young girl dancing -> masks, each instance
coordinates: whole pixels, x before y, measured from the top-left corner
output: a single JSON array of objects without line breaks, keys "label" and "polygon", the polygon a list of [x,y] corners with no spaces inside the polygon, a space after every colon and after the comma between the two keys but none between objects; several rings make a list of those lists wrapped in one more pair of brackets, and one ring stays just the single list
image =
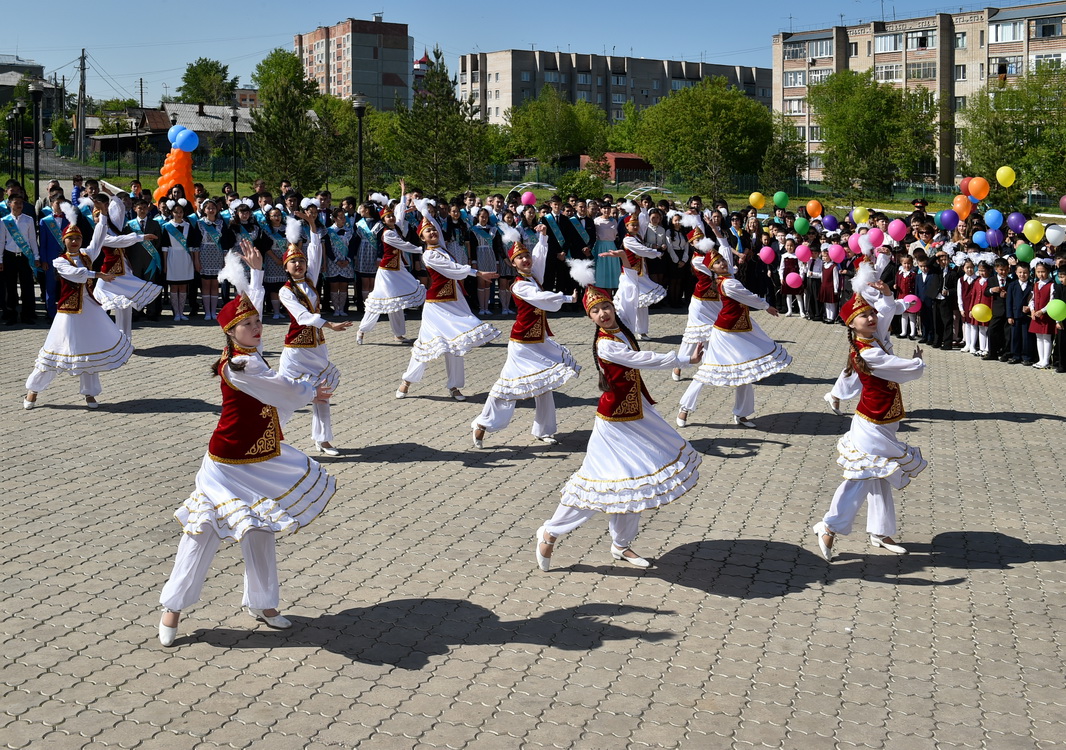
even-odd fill
[{"label": "young girl dancing", "polygon": [[[535,557],[541,570],[548,572],[557,538],[578,528],[599,512],[607,513],[612,540],[610,551],[612,558],[646,569],[651,563],[630,549],[638,531],[642,511],[663,506],[685,494],[696,485],[701,457],[656,411],[641,378],[641,369],[672,369],[682,362],[676,353],[662,354],[640,351],[637,338],[605,290],[589,285],[583,296],[584,309],[596,325],[593,353],[602,392],[592,433],[582,465],[567,481],[555,514],[538,529],[535,536]],[[572,274],[583,286],[596,279],[588,261],[573,261]],[[698,362],[703,350],[699,345],[690,362]],[[620,250],[623,265],[629,261]]]},{"label": "young girl dancing", "polygon": [[643,244],[640,239],[642,233],[641,216],[631,202],[624,205],[630,212],[624,221],[627,233],[622,242],[622,247],[629,264],[624,264],[618,281],[618,294],[621,301],[629,298],[626,287],[633,285],[636,290],[636,307],[631,316],[627,313],[625,317],[631,317],[634,322],[634,330],[639,340],[648,340],[649,324],[649,316],[648,309],[666,296],[666,292],[663,287],[651,280],[647,268],[647,260],[660,258],[662,253]]},{"label": "young girl dancing", "polygon": [[320,464],[283,442],[281,424],[296,410],[309,402],[322,403],[329,400],[329,388],[306,381],[293,381],[271,370],[259,351],[262,326],[259,312],[263,303],[262,258],[250,242],[241,241],[245,261],[253,269],[250,287],[239,262],[228,262],[221,276],[237,289],[240,295],[222,308],[217,317],[227,339],[221,356],[211,369],[221,380],[222,412],[195,480],[195,491],[174,514],[183,529],[172,573],[159,598],[164,611],[159,624],[159,639],[163,646],[173,645],[181,612],[198,600],[213,557],[223,539],[239,542],[245,562],[243,605],[253,618],[279,630],[292,625],[279,611],[279,585],[276,565],[275,536],[295,532],[319,516],[335,492],[335,483]]},{"label": "young girl dancing", "polygon": [[[896,439],[899,422],[906,417],[899,384],[920,378],[925,368],[920,347],[916,348],[912,360],[893,356],[884,338],[893,316],[879,313],[861,294],[854,294],[842,307],[840,315],[849,329],[850,352],[847,365],[835,390],[840,389],[846,399],[861,390],[860,399],[848,433],[838,440],[838,463],[843,469],[844,480],[837,489],[828,512],[813,528],[821,554],[828,561],[832,561],[836,534],[850,534],[856,514],[865,500],[869,502],[867,526],[871,544],[897,554],[905,554],[907,550],[894,540],[897,529],[892,489],[902,489],[928,465],[919,451]],[[883,282],[875,282],[872,286],[883,295],[889,309],[895,306]]]},{"label": "young girl dancing", "polygon": [[[706,346],[710,340],[713,327],[722,308],[722,304],[717,285],[717,276],[709,266],[715,256],[713,240],[703,236],[702,231],[697,224],[688,234],[688,240],[693,251],[691,263],[696,281],[689,306],[688,321],[682,340],[680,352],[682,358],[690,357],[700,343]],[[700,394],[705,383],[694,378],[680,401],[680,409],[675,421],[678,427],[686,427],[689,412],[695,409]],[[673,379],[680,381],[681,371],[679,367],[672,372]]]},{"label": "young girl dancing", "polygon": [[426,298],[426,288],[410,272],[404,262],[402,253],[417,255],[422,253],[422,248],[403,239],[401,232],[406,231],[406,221],[401,228],[392,208],[384,207],[381,213],[381,220],[384,226],[382,237],[383,253],[377,269],[373,288],[365,302],[365,312],[357,334],[357,344],[363,344],[366,334],[375,327],[382,314],[387,315],[395,340],[400,343],[411,343],[406,337],[404,309],[421,307]]},{"label": "young girl dancing", "polygon": [[497,226],[503,242],[508,248],[508,260],[516,270],[519,277],[511,288],[517,310],[516,320],[512,327],[506,361],[498,379],[490,391],[483,411],[472,423],[474,447],[482,448],[485,432],[497,432],[510,424],[518,399],[534,398],[535,411],[532,433],[538,440],[553,445],[558,443],[554,436],[557,428],[553,391],[580,373],[580,369],[567,348],[556,342],[548,325],[546,311],[557,312],[564,302],[576,302],[577,294],[569,295],[544,290],[542,286],[548,251],[545,226],[538,225],[539,238],[531,253],[522,240],[519,230],[501,221]]}]

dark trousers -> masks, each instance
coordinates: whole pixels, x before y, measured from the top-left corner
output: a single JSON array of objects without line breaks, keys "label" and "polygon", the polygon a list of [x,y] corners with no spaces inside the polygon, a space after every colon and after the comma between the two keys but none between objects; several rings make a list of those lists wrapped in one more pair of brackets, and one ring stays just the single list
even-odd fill
[{"label": "dark trousers", "polygon": [[932,301],[926,300],[919,313],[921,324],[921,339],[927,343],[932,344],[936,341],[935,336],[935,321],[937,317],[934,305],[936,304],[935,300]]},{"label": "dark trousers", "polygon": [[1010,326],[1011,342],[1011,356],[1028,362],[1036,360],[1035,335],[1028,332],[1031,319],[1027,316],[1016,318],[1014,325]]},{"label": "dark trousers", "polygon": [[955,304],[954,300],[948,299],[943,299],[935,301],[935,310],[936,316],[934,324],[935,328],[935,335],[933,339],[933,345],[939,347],[951,347],[953,340],[953,312],[955,308]]},{"label": "dark trousers", "polygon": [[1053,337],[1055,352],[1054,360],[1056,363],[1056,370],[1059,372],[1066,372],[1066,327],[1062,330],[1057,330]]},{"label": "dark trousers", "polygon": [[19,317],[19,301],[21,292],[21,318],[28,320],[35,317],[35,307],[34,276],[28,260],[23,254],[3,251],[5,293],[4,316],[6,322],[16,322]]},{"label": "dark trousers", "polygon": [[1006,319],[1006,315],[994,315],[988,326],[989,354],[990,357],[998,357],[1005,353],[1007,342]]}]

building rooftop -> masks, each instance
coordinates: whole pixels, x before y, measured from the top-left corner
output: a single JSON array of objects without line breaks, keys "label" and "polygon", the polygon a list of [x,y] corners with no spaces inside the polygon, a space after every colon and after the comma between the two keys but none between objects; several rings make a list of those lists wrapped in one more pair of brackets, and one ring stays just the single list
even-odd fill
[{"label": "building rooftop", "polygon": [[40,64],[35,61],[19,57],[17,54],[0,54],[0,65],[15,65],[36,66],[41,67]]},{"label": "building rooftop", "polygon": [[999,22],[1009,20],[1016,20],[1035,17],[1066,15],[1066,2],[1023,6],[1005,9],[990,13],[989,22]]},{"label": "building rooftop", "polygon": [[[232,112],[230,106],[212,105],[203,105],[203,115],[200,114],[200,104],[172,103],[165,103],[162,108],[169,120],[172,114],[177,114],[177,123],[197,132],[231,132],[233,125],[231,120]],[[244,108],[238,108],[237,113],[239,119],[236,124],[238,133],[252,133],[252,127],[251,110]]]}]

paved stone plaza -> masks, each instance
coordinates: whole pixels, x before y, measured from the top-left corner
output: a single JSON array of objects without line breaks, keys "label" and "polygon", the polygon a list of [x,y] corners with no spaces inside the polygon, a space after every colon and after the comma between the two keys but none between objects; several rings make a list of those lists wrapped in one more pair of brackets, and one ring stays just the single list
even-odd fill
[{"label": "paved stone plaza", "polygon": [[[920,447],[931,466],[897,498],[906,558],[871,548],[861,532],[838,539],[839,559],[830,566],[819,557],[812,532],[840,479],[834,444],[849,422],[828,412],[821,397],[845,361],[844,329],[759,314],[755,317],[796,358],[792,367],[756,388],[757,431],[729,425],[732,392],[709,387],[684,434],[705,457],[697,490],[663,509],[646,513],[635,549],[657,561],[647,572],[610,560],[605,519],[595,519],[560,544],[551,573],[539,572],[533,558],[532,533],[556,507],[559,487],[582,460],[598,397],[591,357],[592,325],[573,314],[552,324],[586,371],[558,395],[561,446],[533,442],[530,405],[521,406],[511,427],[471,449],[468,428],[504,360],[501,341],[467,356],[467,403],[447,399],[443,363],[435,362],[407,401],[392,398],[410,349],[393,344],[385,321],[357,348],[353,331],[326,334],[344,380],[335,396],[334,425],[342,456],[326,460],[339,492],[314,525],[278,543],[283,612],[295,623],[286,633],[259,627],[239,609],[242,565],[236,545],[223,545],[199,605],[185,612],[174,648],[157,644],[158,594],[169,572],[180,529],[170,514],[188,494],[219,411],[218,383],[207,374],[223,339],[215,323],[139,325],[133,333],[138,352],[123,369],[104,375],[100,411],[85,410],[74,379],[61,375],[32,412],[21,410],[22,386],[45,335],[44,326],[1,330],[3,481],[0,738],[7,747],[240,748],[834,748],[1047,748],[1061,746],[1066,732],[1066,492],[1062,476],[1066,376],[931,350],[926,378],[903,387],[909,413],[900,437]],[[679,343],[683,315],[653,312],[651,349],[665,351]],[[647,374],[648,387],[671,421],[684,387],[663,371]],[[307,408],[288,425],[286,438],[302,451],[312,448]],[[284,326],[271,322],[263,335],[275,363]]]}]

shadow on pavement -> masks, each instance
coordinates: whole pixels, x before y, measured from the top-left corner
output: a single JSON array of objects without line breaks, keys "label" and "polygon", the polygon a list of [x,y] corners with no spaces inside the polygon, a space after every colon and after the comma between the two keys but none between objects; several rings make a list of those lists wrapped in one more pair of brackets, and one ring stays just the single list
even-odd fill
[{"label": "shadow on pavement", "polygon": [[197,399],[182,398],[156,399],[148,398],[105,404],[101,411],[126,414],[159,413],[221,412],[221,405]]},{"label": "shadow on pavement", "polygon": [[485,607],[457,599],[428,598],[397,600],[325,614],[315,618],[286,615],[293,623],[292,629],[285,631],[216,629],[196,631],[182,641],[197,641],[221,648],[320,648],[363,663],[417,670],[426,667],[430,657],[448,654],[454,647],[483,645],[526,644],[549,646],[567,651],[585,651],[601,647],[605,642],[636,639],[657,642],[674,637],[671,631],[645,631],[612,624],[608,618],[634,613],[669,614],[673,612],[638,606],[607,604],[587,604],[546,612],[535,618],[505,621]]},{"label": "shadow on pavement", "polygon": [[[214,348],[197,344],[169,344],[150,347],[139,347],[135,349],[135,355],[142,357],[170,358],[179,357],[189,357],[207,355],[213,355],[217,357],[222,347]],[[204,364],[204,373],[208,372],[210,362]]]},{"label": "shadow on pavement", "polygon": [[[839,417],[826,410],[770,413],[762,414],[756,413],[753,420],[757,426],[752,432],[786,435],[835,436],[840,436],[849,430],[850,422],[847,417]],[[826,450],[835,451],[835,441],[826,444]]]},{"label": "shadow on pavement", "polygon": [[914,421],[1006,421],[1018,424],[1033,424],[1045,421],[1066,422],[1066,417],[1046,412],[1023,412],[979,411],[971,412],[952,409],[929,408],[908,411],[907,420]]}]

